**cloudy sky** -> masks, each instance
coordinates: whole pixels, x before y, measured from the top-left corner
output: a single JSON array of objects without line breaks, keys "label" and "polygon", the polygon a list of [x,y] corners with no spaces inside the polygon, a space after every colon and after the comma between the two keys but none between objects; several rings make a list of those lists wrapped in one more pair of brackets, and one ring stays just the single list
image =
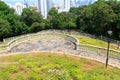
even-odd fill
[{"label": "cloudy sky", "polygon": [[[14,4],[17,2],[20,2],[24,4],[24,0],[3,0],[4,2]],[[36,0],[25,0],[28,1],[28,4],[34,3],[38,1]],[[64,0],[52,0],[56,3],[59,3],[63,1]]]}]

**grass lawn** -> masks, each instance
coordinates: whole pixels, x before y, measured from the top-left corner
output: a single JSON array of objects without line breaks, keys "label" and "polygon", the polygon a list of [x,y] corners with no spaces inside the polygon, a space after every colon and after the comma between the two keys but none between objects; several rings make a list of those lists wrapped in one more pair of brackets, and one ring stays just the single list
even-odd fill
[{"label": "grass lawn", "polygon": [[8,50],[7,49],[6,47],[0,47],[0,51],[4,50]]},{"label": "grass lawn", "polygon": [[1,42],[0,45],[0,51],[5,50],[6,50],[6,47],[2,47],[7,45],[7,42]]},{"label": "grass lawn", "polygon": [[[87,44],[91,45],[96,46],[107,48],[107,45],[109,45],[105,42],[101,40],[89,38],[90,37],[80,36],[75,36],[79,41],[79,43],[83,44]],[[117,47],[113,45],[110,45],[110,48],[116,50],[120,50],[120,49],[117,49]]]},{"label": "grass lawn", "polygon": [[[79,41],[81,44],[87,44],[91,45],[96,46],[107,48],[107,43],[103,41],[95,39],[89,38],[90,37],[80,36],[76,36],[75,34],[75,36]],[[53,35],[41,35],[43,36],[39,35],[33,35],[35,36],[30,36],[29,39],[35,39],[40,38],[44,38],[49,37],[47,38],[54,37]],[[19,39],[18,38],[17,42],[21,42],[26,40],[29,38],[27,37]],[[120,49],[117,49],[117,47],[113,45],[110,45],[110,48],[116,50],[120,50]],[[0,45],[4,46],[7,45],[8,42],[4,43],[0,43]],[[6,47],[0,47],[0,52],[2,50],[6,50]],[[63,37],[64,39],[64,36],[60,35],[59,36],[59,37]],[[14,43],[13,42],[13,44],[14,44]]]},{"label": "grass lawn", "polygon": [[0,58],[0,80],[119,80],[120,78],[120,69],[109,66],[108,69],[106,69],[104,64],[94,61],[82,58],[69,56],[60,54],[40,53],[32,53],[28,54],[21,54],[11,56],[1,57]]}]

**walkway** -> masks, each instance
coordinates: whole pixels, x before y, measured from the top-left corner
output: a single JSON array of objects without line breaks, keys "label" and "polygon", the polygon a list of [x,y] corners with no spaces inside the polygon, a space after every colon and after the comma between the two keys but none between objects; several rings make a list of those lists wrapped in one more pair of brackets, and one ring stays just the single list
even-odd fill
[{"label": "walkway", "polygon": [[[98,61],[104,63],[106,62],[106,54],[99,54],[94,52],[90,52],[89,50],[89,52],[84,50],[74,50],[75,46],[72,42],[68,41],[63,38],[59,37],[53,37],[51,38],[44,38],[36,40],[31,40],[20,44],[16,46],[12,49],[12,53],[23,52],[39,51],[49,51],[58,52],[67,53],[71,55],[78,56],[85,58],[86,58]],[[109,65],[111,65],[115,67],[119,67],[120,69],[120,61],[119,59],[111,58],[110,56],[109,61]]]}]

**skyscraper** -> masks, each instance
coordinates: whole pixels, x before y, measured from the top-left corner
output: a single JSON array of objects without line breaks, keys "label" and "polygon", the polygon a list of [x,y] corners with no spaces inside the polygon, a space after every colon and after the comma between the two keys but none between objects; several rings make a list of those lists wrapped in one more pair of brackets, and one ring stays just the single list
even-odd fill
[{"label": "skyscraper", "polygon": [[47,14],[49,11],[53,6],[53,0],[47,0]]},{"label": "skyscraper", "polygon": [[76,7],[76,2],[78,1],[74,0],[70,0],[70,7]]},{"label": "skyscraper", "polygon": [[40,11],[44,19],[48,18],[47,17],[47,1],[45,0],[38,0],[38,11]]},{"label": "skyscraper", "polygon": [[25,8],[27,7],[23,4],[18,2],[16,3],[14,4],[16,5],[9,4],[11,3],[7,4],[9,7],[14,9],[15,10],[15,14],[21,15],[24,7]]},{"label": "skyscraper", "polygon": [[47,17],[47,15],[49,11],[53,6],[53,1],[51,0],[38,0],[38,7],[39,13],[40,11],[44,19],[48,18]]},{"label": "skyscraper", "polygon": [[70,0],[64,0],[64,9],[67,11],[69,11],[70,7]]}]

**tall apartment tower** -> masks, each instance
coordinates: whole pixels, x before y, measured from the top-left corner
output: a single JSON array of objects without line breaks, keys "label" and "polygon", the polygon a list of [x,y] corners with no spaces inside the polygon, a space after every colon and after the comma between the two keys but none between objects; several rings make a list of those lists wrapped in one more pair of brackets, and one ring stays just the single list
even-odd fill
[{"label": "tall apartment tower", "polygon": [[64,0],[64,9],[67,11],[69,11],[70,7],[70,0]]},{"label": "tall apartment tower", "polygon": [[53,4],[52,0],[38,0],[38,11],[41,12],[42,15],[44,19],[47,19],[47,15],[49,11],[53,6]]},{"label": "tall apartment tower", "polygon": [[74,0],[70,0],[70,7],[76,7],[76,2],[78,1]]},{"label": "tall apartment tower", "polygon": [[15,14],[21,15],[23,11],[24,7],[25,8],[27,7],[25,5],[18,2],[16,3],[14,4],[16,5],[8,4],[7,4],[9,7],[14,9],[15,10]]},{"label": "tall apartment tower", "polygon": [[42,15],[45,20],[47,17],[47,1],[45,0],[38,0],[38,11],[41,12]]},{"label": "tall apartment tower", "polygon": [[47,0],[47,14],[49,11],[53,6],[53,0]]}]

